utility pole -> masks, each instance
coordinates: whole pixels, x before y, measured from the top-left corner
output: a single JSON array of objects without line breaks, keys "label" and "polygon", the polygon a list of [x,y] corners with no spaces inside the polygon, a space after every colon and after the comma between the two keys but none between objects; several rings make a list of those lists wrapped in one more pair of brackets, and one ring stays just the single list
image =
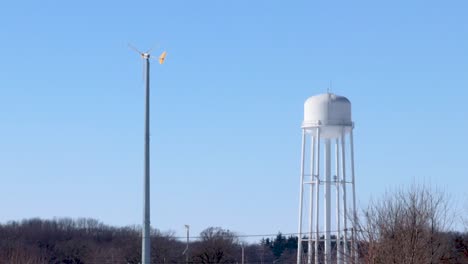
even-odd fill
[{"label": "utility pole", "polygon": [[189,264],[189,239],[190,241],[189,233],[190,227],[189,225],[185,225],[186,231],[186,239],[187,237],[186,244],[186,248],[183,253],[184,255],[185,253],[186,259],[186,264]]},{"label": "utility pole", "polygon": [[241,243],[242,255],[242,259],[241,260],[242,262],[240,263],[244,264],[244,252],[245,244],[243,243]]}]

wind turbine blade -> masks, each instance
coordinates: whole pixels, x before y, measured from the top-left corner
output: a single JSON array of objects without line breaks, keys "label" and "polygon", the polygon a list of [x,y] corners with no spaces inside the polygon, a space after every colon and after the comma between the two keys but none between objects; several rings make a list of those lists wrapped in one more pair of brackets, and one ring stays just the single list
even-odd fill
[{"label": "wind turbine blade", "polygon": [[159,57],[159,63],[162,64],[164,63],[167,53],[165,50]]},{"label": "wind turbine blade", "polygon": [[145,53],[151,53],[152,49],[153,51],[154,49],[159,47],[159,44],[155,44],[155,45],[146,51]]},{"label": "wind turbine blade", "polygon": [[142,52],[140,51],[135,47],[129,43],[128,44],[129,48],[135,51],[139,54],[142,54]]}]

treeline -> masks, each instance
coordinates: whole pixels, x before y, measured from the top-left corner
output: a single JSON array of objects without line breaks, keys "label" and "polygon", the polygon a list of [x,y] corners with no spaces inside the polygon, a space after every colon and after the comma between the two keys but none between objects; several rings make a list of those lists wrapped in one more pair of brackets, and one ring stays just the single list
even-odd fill
[{"label": "treeline", "polygon": [[[31,219],[18,222],[10,222],[0,226],[0,264],[61,264],[112,263],[135,264],[140,263],[141,253],[140,229],[136,227],[111,227],[103,224],[93,219],[58,219],[52,220]],[[204,230],[196,241],[191,241],[187,252],[186,249],[186,243],[175,238],[172,234],[153,231],[152,236],[152,263],[187,263],[187,257],[190,264],[235,263],[242,263],[242,248],[244,248],[244,263],[283,263],[291,264],[296,263],[298,240],[296,236],[285,236],[280,233],[274,238],[261,239],[258,243],[243,244],[233,232],[217,227],[212,227]],[[404,255],[404,251],[412,250],[408,245],[411,241],[400,241],[400,245],[396,244],[397,240],[391,242],[382,240],[380,250],[391,248],[395,252],[382,252],[378,255],[374,251],[376,247],[375,242],[360,240],[360,263],[468,263],[468,233],[447,232],[439,235],[443,237],[444,243],[437,242],[438,248],[443,248],[438,256],[429,262],[417,255],[426,252],[430,255],[431,249],[427,244],[417,252],[413,250],[415,258],[408,262],[399,262]]]},{"label": "treeline", "polygon": [[[119,228],[107,226],[94,219],[58,219],[52,220],[30,219],[19,222],[9,222],[0,226],[0,263],[11,264],[68,263],[72,264],[85,263],[138,263],[140,248],[138,227],[127,227]],[[179,243],[175,239],[171,239],[170,236],[154,233],[153,242],[170,247],[173,243],[176,247]]]},{"label": "treeline", "polygon": [[[468,233],[450,231],[450,224],[454,219],[449,212],[449,204],[444,196],[439,193],[430,191],[424,188],[412,188],[387,194],[380,200],[370,203],[369,207],[362,212],[360,222],[356,223],[359,263],[380,264],[426,264],[431,263],[468,264]],[[82,264],[107,263],[136,264],[141,262],[141,229],[137,227],[114,227],[105,225],[94,219],[56,219],[52,220],[30,219],[17,222],[13,221],[0,225],[0,264]],[[275,238],[264,238],[256,243],[244,243],[234,232],[218,227],[211,227],[206,229],[195,239],[191,241],[187,250],[185,241],[180,240],[170,233],[163,233],[153,229],[152,234],[152,263],[163,264],[180,264],[184,263],[195,264],[242,263],[242,255],[245,263],[266,264],[273,263],[296,264],[298,236],[285,236],[280,233]],[[307,246],[305,241],[302,261],[306,263]],[[354,257],[342,254],[345,258],[349,257],[348,263],[354,263]],[[336,243],[332,242],[332,253],[336,254]],[[319,248],[319,255],[323,258],[323,244]]]},{"label": "treeline", "polygon": [[[0,264],[77,264],[110,263],[136,264],[141,262],[141,229],[137,227],[114,227],[106,225],[94,219],[62,219],[53,220],[31,219],[20,221],[13,221],[0,225]],[[250,263],[270,263],[277,259],[271,250],[264,244],[243,244],[233,232],[217,227],[209,227],[202,232],[197,240],[191,241],[186,256],[182,253],[186,251],[186,242],[176,239],[172,233],[162,233],[154,229],[151,235],[152,257],[152,263],[186,263],[187,259],[191,264],[226,263],[240,263],[242,258],[242,248],[244,248],[244,259]]]}]

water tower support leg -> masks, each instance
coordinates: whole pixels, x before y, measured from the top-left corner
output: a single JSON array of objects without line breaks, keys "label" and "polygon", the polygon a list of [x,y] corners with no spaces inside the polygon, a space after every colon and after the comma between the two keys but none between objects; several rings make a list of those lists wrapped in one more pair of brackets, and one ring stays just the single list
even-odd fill
[{"label": "water tower support leg", "polygon": [[314,185],[312,184],[315,179],[314,180],[315,165],[314,161],[315,157],[315,150],[316,140],[314,135],[312,132],[311,137],[312,141],[311,139],[310,162],[310,174],[311,184],[309,185],[310,189],[309,210],[309,225],[308,246],[308,257],[307,262],[308,264],[312,264],[313,244],[312,236],[313,234],[313,202],[314,198],[313,194],[314,194],[313,190]]},{"label": "water tower support leg", "polygon": [[330,139],[326,139],[325,142],[325,182],[324,201],[324,221],[325,237],[324,241],[325,251],[325,264],[330,264],[331,260],[331,144]]},{"label": "water tower support leg", "polygon": [[351,168],[352,188],[353,210],[353,225],[352,223],[353,229],[352,228],[353,235],[352,233],[353,239],[353,243],[352,247],[353,249],[354,263],[356,264],[358,263],[358,259],[357,236],[356,228],[357,226],[357,222],[356,199],[355,183],[354,162],[354,149],[353,136],[353,132],[351,129],[350,136],[350,156]]},{"label": "water tower support leg", "polygon": [[320,187],[319,189],[320,181],[320,128],[317,128],[316,132],[317,146],[316,164],[315,183],[315,209],[316,207],[315,214],[315,233],[316,231],[315,238],[315,264],[319,264],[319,239],[320,241],[319,224],[319,193]]},{"label": "water tower support leg", "polygon": [[305,160],[304,158],[305,154],[306,132],[304,128],[302,131],[302,141],[301,162],[301,167],[300,184],[299,205],[299,213],[298,234],[298,241],[297,260],[297,264],[301,264],[302,250],[302,215],[303,205],[304,173],[304,164]]},{"label": "water tower support leg", "polygon": [[335,215],[336,223],[336,254],[337,264],[341,264],[341,247],[340,243],[341,237],[340,214],[340,180],[340,152],[339,139],[337,138],[335,142],[335,170],[336,176],[335,180],[336,194],[336,217]]},{"label": "water tower support leg", "polygon": [[344,230],[343,235],[343,260],[344,264],[348,264],[349,256],[348,252],[347,225],[347,217],[348,217],[347,213],[346,192],[346,172],[345,151],[345,141],[344,130],[341,135],[341,157],[342,179],[342,186],[343,190],[342,194],[343,208],[343,213],[342,217],[343,219],[343,226]]}]

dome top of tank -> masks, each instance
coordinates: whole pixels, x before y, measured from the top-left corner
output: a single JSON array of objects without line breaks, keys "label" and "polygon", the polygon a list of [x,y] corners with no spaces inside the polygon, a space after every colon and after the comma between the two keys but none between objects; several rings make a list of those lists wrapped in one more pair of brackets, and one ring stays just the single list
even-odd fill
[{"label": "dome top of tank", "polygon": [[326,94],[321,94],[310,97],[305,101],[304,108],[304,120],[302,124],[303,129],[315,128],[320,127],[320,133],[322,137],[334,138],[340,136],[341,132],[347,133],[352,128],[353,124],[351,116],[351,102],[346,97],[330,93],[324,93]]}]

